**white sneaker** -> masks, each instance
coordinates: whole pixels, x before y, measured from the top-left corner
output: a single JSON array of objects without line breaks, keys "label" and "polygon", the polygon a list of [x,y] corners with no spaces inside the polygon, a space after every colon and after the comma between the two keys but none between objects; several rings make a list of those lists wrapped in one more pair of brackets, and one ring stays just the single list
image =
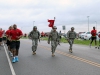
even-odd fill
[{"label": "white sneaker", "polygon": [[9,50],[9,56],[13,57],[12,51],[11,53]]}]

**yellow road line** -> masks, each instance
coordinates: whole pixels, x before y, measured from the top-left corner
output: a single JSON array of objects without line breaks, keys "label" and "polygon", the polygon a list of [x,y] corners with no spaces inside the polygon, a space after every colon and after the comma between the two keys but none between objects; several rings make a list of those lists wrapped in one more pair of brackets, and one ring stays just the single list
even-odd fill
[{"label": "yellow road line", "polygon": [[[97,67],[100,67],[100,64],[86,59],[76,56],[63,52],[59,50],[56,50],[56,53],[69,57],[75,59],[89,64]],[[50,50],[52,49],[47,47],[40,45],[39,46],[46,49],[46,50]]]},{"label": "yellow road line", "polygon": [[[59,50],[56,50],[56,53],[69,57],[75,59],[89,64],[100,68],[100,64],[86,59],[76,56],[63,52]],[[41,47],[47,50],[51,50],[51,48],[43,46],[44,45],[38,45]]]}]

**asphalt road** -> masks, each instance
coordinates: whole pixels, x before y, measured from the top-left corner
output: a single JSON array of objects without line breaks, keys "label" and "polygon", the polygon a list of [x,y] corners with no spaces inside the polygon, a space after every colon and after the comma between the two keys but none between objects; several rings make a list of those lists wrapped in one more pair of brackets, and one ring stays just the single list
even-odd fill
[{"label": "asphalt road", "polygon": [[[21,43],[19,54],[19,62],[14,63],[10,63],[12,64],[12,69],[11,68],[10,66],[9,68],[9,65],[4,48],[2,46],[2,49],[0,51],[0,75],[12,75],[12,74],[13,71],[12,70],[13,69],[15,73],[16,74],[13,74],[14,75],[100,75],[100,49],[95,49],[94,47],[90,48],[89,47],[89,46],[78,45],[74,45],[73,48],[73,53],[69,53],[68,49],[69,47],[70,46],[66,43],[67,44],[61,43],[61,45],[57,47],[55,55],[55,57],[52,57],[51,54],[51,46],[49,43],[48,45],[46,41],[41,41],[38,46],[37,52],[36,52],[37,54],[36,55],[32,55],[31,46],[31,40],[27,40],[23,39],[22,38]],[[11,60],[11,57],[10,58]]]}]

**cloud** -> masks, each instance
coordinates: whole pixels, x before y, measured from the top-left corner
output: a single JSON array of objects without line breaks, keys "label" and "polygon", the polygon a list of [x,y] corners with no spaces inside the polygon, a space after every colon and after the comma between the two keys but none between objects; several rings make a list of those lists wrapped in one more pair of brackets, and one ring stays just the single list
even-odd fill
[{"label": "cloud", "polygon": [[[68,31],[68,28],[69,30],[71,26],[73,26],[75,27],[77,31],[81,31],[83,27],[86,32],[87,28],[88,20],[87,16],[90,16],[89,19],[90,28],[92,29],[92,25],[93,26],[95,25],[95,21],[97,21],[98,29],[100,28],[99,26],[100,22],[99,21],[100,17],[99,12],[100,14],[100,10],[98,9],[100,1],[98,0],[94,1],[96,0],[0,0],[0,26],[4,28],[5,29],[11,25],[15,23],[19,26],[18,27],[23,29],[23,32],[28,32],[30,31],[29,28],[31,29],[33,26],[33,20],[34,22],[35,20],[34,25],[38,26],[39,30],[42,31],[46,31],[46,32],[50,30],[50,28],[48,28],[48,24],[47,19],[54,19],[54,17],[56,17],[55,24],[58,28],[58,30],[62,30],[62,25],[66,25]],[[78,28],[80,29],[77,29]]]}]

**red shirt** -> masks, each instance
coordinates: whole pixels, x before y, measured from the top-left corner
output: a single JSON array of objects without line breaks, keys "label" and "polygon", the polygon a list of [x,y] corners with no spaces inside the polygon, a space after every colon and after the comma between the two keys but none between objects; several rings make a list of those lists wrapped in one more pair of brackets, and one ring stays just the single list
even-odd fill
[{"label": "red shirt", "polygon": [[1,39],[3,35],[3,31],[0,31],[0,37]]},{"label": "red shirt", "polygon": [[96,36],[97,32],[96,30],[92,30],[91,33],[92,36]]},{"label": "red shirt", "polygon": [[22,32],[20,29],[12,29],[10,33],[11,39],[12,40],[19,40],[19,38],[18,37],[24,34]]},{"label": "red shirt", "polygon": [[45,35],[42,31],[41,35],[44,36]]},{"label": "red shirt", "polygon": [[6,36],[9,37],[10,35],[11,30],[7,30],[6,32]]}]

